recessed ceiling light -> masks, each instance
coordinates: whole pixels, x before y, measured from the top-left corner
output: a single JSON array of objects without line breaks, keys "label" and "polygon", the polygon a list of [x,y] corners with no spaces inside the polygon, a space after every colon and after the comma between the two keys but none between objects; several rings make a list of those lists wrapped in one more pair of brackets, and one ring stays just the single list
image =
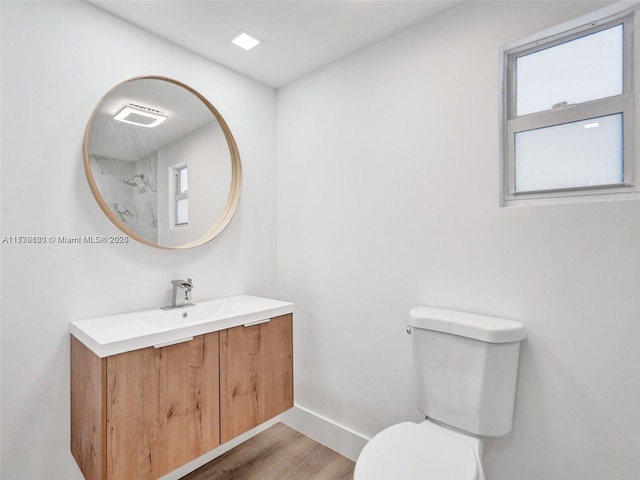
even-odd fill
[{"label": "recessed ceiling light", "polygon": [[588,129],[592,128],[596,128],[600,126],[601,125],[597,122],[592,122],[594,123],[590,123],[584,124],[584,128]]},{"label": "recessed ceiling light", "polygon": [[113,118],[115,120],[134,125],[150,128],[156,127],[167,119],[167,116],[158,110],[147,107],[127,103],[121,107]]},{"label": "recessed ceiling light", "polygon": [[248,51],[263,42],[246,32],[242,31],[232,37],[229,41],[234,44]]}]

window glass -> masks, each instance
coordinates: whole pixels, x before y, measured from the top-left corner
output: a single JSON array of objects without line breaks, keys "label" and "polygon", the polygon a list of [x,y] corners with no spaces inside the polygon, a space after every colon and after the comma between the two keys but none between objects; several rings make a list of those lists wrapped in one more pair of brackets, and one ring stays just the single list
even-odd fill
[{"label": "window glass", "polygon": [[551,109],[553,105],[563,102],[574,104],[623,94],[623,24],[600,31],[526,55],[518,57],[516,61],[516,114],[519,116]]},{"label": "window glass", "polygon": [[185,164],[185,166],[179,169],[178,170],[178,193],[180,194],[184,193],[188,191],[188,182],[187,167]]},{"label": "window glass", "polygon": [[515,191],[522,192],[616,184],[624,183],[623,160],[623,114],[616,114],[515,133]]},{"label": "window glass", "polygon": [[188,199],[181,199],[176,201],[176,225],[183,225],[188,223]]}]

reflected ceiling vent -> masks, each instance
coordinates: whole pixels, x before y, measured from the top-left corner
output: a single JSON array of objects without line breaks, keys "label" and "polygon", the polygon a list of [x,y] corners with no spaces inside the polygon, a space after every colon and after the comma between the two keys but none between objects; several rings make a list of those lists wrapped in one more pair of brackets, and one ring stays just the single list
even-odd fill
[{"label": "reflected ceiling vent", "polygon": [[127,103],[121,107],[113,118],[115,120],[134,125],[150,128],[156,127],[166,120],[167,118],[166,114],[156,109],[135,104]]}]

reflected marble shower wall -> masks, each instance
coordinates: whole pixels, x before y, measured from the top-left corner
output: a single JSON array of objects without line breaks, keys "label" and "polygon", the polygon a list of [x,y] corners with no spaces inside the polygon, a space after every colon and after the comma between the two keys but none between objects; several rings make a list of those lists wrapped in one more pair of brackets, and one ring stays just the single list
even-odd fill
[{"label": "reflected marble shower wall", "polygon": [[148,157],[132,162],[100,157],[91,156],[91,165],[94,178],[104,200],[114,214],[128,227],[139,235],[153,242],[157,242],[158,237],[157,218],[158,207],[157,178],[157,154],[155,153]]}]

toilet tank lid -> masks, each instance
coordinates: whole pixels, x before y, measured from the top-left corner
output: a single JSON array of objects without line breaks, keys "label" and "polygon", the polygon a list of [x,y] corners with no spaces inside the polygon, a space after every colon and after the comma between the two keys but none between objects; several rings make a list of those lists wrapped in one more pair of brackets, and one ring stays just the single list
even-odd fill
[{"label": "toilet tank lid", "polygon": [[526,337],[524,324],[516,321],[495,317],[433,307],[418,306],[411,309],[410,314],[412,327],[457,335],[492,343],[506,343],[520,341]]}]

